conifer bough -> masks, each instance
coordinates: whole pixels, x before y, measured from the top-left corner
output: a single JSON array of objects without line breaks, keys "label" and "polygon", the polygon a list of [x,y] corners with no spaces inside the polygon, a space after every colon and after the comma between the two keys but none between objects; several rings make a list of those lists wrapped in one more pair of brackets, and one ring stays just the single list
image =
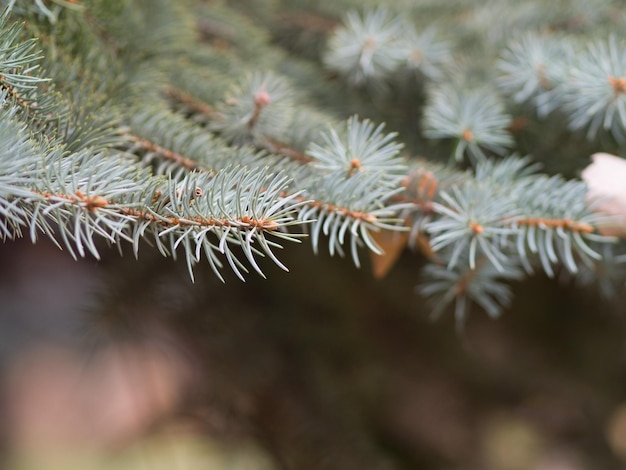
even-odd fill
[{"label": "conifer bough", "polygon": [[[418,291],[432,298],[438,314],[452,304],[460,325],[473,301],[494,317],[512,301],[510,282],[540,270],[553,277],[560,271],[587,281],[624,283],[625,271],[603,269],[603,264],[619,261],[623,243],[598,231],[606,221],[583,182],[553,174],[548,156],[563,160],[570,151],[574,172],[582,168],[580,155],[563,143],[570,139],[586,139],[590,150],[619,152],[626,139],[626,56],[619,33],[626,18],[623,8],[610,1],[582,26],[562,21],[563,10],[530,18],[516,2],[506,2],[511,23],[507,36],[484,31],[485,9],[470,2],[439,10],[441,23],[453,18],[460,26],[453,31],[420,21],[421,14],[436,3],[427,1],[401,12],[402,1],[358,11],[336,12],[329,2],[318,2],[316,15],[335,18],[323,28],[288,33],[309,35],[306,41],[293,36],[290,51],[279,49],[270,35],[292,1],[277,1],[255,26],[239,0],[227,4],[186,0],[5,1],[0,28],[0,232],[5,239],[46,236],[75,256],[99,256],[103,244],[131,244],[136,255],[143,240],[166,256],[183,256],[192,277],[195,264],[208,262],[219,279],[226,265],[243,281],[251,269],[264,276],[258,258],[267,257],[286,270],[277,253],[283,243],[298,242],[307,234],[316,253],[324,243],[331,254],[348,252],[358,266],[362,250],[383,254],[377,241],[385,231],[407,232],[398,242],[420,251],[428,259]],[[535,161],[541,161],[547,170],[541,174]],[[613,279],[603,279],[601,274],[611,271]]]}]

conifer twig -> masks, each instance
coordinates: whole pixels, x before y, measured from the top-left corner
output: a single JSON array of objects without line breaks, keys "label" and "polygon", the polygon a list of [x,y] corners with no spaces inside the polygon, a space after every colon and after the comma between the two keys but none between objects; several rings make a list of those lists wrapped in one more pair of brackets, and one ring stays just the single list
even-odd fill
[{"label": "conifer twig", "polygon": [[[166,89],[166,95],[172,100],[180,103],[188,107],[194,112],[203,116],[211,120],[217,118],[217,113],[211,105],[194,97],[190,94],[171,86]],[[272,138],[265,137],[255,144],[262,149],[284,156],[291,160],[304,164],[310,163],[313,159],[304,153],[297,150],[284,143]],[[269,98],[264,95],[259,95],[257,102],[255,102],[255,112],[246,124],[249,129],[254,128],[259,117],[263,107],[270,103],[265,103]]]},{"label": "conifer twig", "polygon": [[200,167],[199,163],[191,159],[171,150],[156,144],[148,140],[126,132],[123,136],[133,143],[139,149],[156,154],[175,163],[184,169],[192,171],[197,170],[207,172],[212,172],[212,170]]}]

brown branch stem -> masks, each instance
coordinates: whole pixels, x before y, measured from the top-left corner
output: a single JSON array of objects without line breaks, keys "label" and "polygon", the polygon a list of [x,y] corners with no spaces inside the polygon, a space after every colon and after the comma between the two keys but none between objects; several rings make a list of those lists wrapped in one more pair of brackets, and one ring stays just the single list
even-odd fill
[{"label": "brown branch stem", "polygon": [[[218,114],[211,105],[196,98],[190,94],[182,91],[173,87],[168,87],[165,91],[166,96],[170,99],[189,107],[192,111],[210,119],[216,118]],[[295,149],[284,143],[272,139],[264,138],[258,146],[272,153],[279,154],[302,164],[307,164],[313,161],[313,158]],[[257,104],[253,115],[248,123],[248,128],[253,129],[257,122],[263,107],[261,104]]]},{"label": "brown branch stem", "polygon": [[83,192],[79,191],[72,195],[66,194],[33,191],[33,193],[48,200],[55,201],[62,201],[72,205],[79,205],[86,208],[89,212],[94,213],[99,209],[106,208],[113,210],[121,214],[157,224],[167,227],[177,226],[190,227],[188,226],[209,227],[231,227],[235,228],[248,227],[257,228],[266,231],[274,231],[279,228],[279,224],[271,219],[256,219],[246,215],[240,218],[231,219],[221,218],[197,217],[188,218],[171,216],[157,216],[147,211],[126,207],[121,207],[112,203],[102,196],[98,195],[87,196]]},{"label": "brown branch stem", "polygon": [[202,115],[210,119],[214,119],[217,114],[211,105],[197,99],[190,94],[171,86],[166,88],[165,93],[166,97],[189,107],[194,112]]},{"label": "brown branch stem", "polygon": [[464,294],[467,290],[475,276],[478,274],[482,266],[486,261],[486,257],[482,257],[477,260],[476,264],[475,269],[469,269],[459,280],[456,285],[454,290],[457,297],[458,296]]},{"label": "brown branch stem", "polygon": [[36,103],[31,103],[20,96],[14,86],[7,82],[4,76],[0,74],[0,89],[4,89],[8,91],[9,96],[13,98],[17,104],[26,110],[26,111],[31,117],[35,116]]},{"label": "brown branch stem", "polygon": [[[298,202],[306,202],[313,207],[331,212],[337,212],[347,217],[364,221],[369,223],[373,223],[377,221],[377,217],[367,212],[353,211],[347,208],[324,202],[317,201],[301,196],[297,196],[293,199]],[[281,197],[289,197],[289,193],[281,193]]]},{"label": "brown branch stem", "polygon": [[191,226],[206,227],[230,227],[234,228],[249,227],[257,228],[266,231],[274,231],[279,228],[279,224],[273,220],[263,219],[255,219],[246,215],[240,218],[234,219],[198,217],[186,218],[156,216],[148,212],[130,208],[121,208],[120,212],[140,219],[169,227],[174,226],[180,226],[187,227]]},{"label": "brown branch stem", "polygon": [[[128,139],[142,146],[146,150],[154,152],[179,164],[187,169],[202,172],[209,172],[213,175],[213,171],[204,167],[197,162],[172,151],[159,146],[145,139],[135,136],[131,134],[127,134]],[[361,220],[372,223],[376,221],[376,217],[370,214],[357,211],[351,211],[350,209],[318,201],[312,201],[308,198],[298,196],[293,199],[298,202],[307,202],[312,206],[317,208],[340,213],[348,217]],[[290,194],[284,192],[279,195],[285,198],[290,197]]]},{"label": "brown branch stem", "polygon": [[214,173],[213,171],[205,168],[201,168],[199,163],[178,153],[161,146],[141,137],[129,133],[124,135],[132,142],[137,145],[142,149],[156,154],[166,159],[174,162],[188,170],[192,170]]},{"label": "brown branch stem", "polygon": [[272,153],[279,154],[285,156],[291,160],[296,161],[303,164],[307,164],[313,162],[313,158],[308,155],[304,153],[294,149],[278,141],[266,138],[262,141],[261,146],[265,149]]},{"label": "brown branch stem", "polygon": [[596,230],[593,226],[587,223],[575,221],[570,219],[556,219],[534,218],[524,218],[520,219],[517,219],[513,222],[517,225],[527,226],[531,227],[532,226],[552,228],[560,228],[581,233],[592,233]]}]

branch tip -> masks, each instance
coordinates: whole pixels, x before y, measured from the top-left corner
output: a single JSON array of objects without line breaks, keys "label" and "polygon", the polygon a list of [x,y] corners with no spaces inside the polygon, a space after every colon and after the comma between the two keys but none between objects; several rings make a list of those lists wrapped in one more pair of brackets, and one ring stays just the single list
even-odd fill
[{"label": "branch tip", "polygon": [[462,132],[461,137],[462,139],[468,142],[472,141],[474,139],[474,135],[472,131],[468,129],[466,129]]},{"label": "branch tip", "polygon": [[620,77],[616,78],[612,76],[609,76],[608,79],[609,84],[612,86],[616,95],[622,94],[626,93],[626,77]]}]

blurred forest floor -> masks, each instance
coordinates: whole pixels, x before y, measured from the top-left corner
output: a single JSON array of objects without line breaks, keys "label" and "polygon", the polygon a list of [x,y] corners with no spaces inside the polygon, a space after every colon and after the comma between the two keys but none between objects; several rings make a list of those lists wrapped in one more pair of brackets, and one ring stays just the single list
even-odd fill
[{"label": "blurred forest floor", "polygon": [[9,470],[88,469],[251,469],[346,469],[570,470],[626,468],[626,312],[612,310],[592,291],[566,286],[539,276],[515,286],[514,306],[495,321],[476,310],[461,333],[457,332],[451,315],[430,322],[427,307],[413,292],[419,258],[407,254],[384,280],[374,280],[368,265],[359,270],[346,260],[312,255],[309,246],[286,247],[283,258],[292,271],[286,274],[267,264],[268,281],[252,275],[245,284],[230,276],[223,285],[207,270],[200,269],[193,285],[184,266],[143,250],[138,261],[104,249],[105,259],[75,261],[49,243],[17,241],[0,245],[0,352],[3,466]]}]

